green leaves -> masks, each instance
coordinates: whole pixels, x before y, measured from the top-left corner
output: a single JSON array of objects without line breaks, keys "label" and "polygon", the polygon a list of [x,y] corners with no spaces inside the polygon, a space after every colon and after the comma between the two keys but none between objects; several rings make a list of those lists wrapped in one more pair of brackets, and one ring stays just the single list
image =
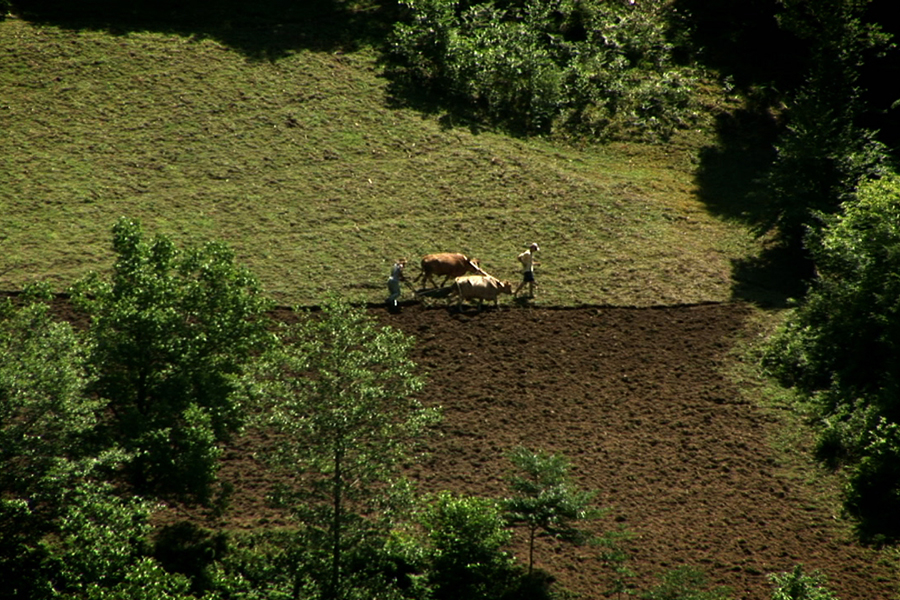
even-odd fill
[{"label": "green leaves", "polygon": [[263,376],[268,379],[261,411],[261,421],[282,434],[280,447],[272,458],[274,463],[302,484],[281,497],[303,524],[309,544],[304,558],[312,565],[322,564],[327,553],[329,566],[311,567],[311,577],[326,598],[343,597],[345,588],[360,585],[349,580],[345,563],[351,548],[365,548],[385,524],[379,520],[400,464],[415,451],[414,442],[438,418],[438,410],[423,407],[414,396],[423,384],[409,355],[413,340],[395,329],[378,327],[363,311],[334,298],[327,302],[320,313],[306,313],[297,324],[282,331],[282,343],[268,355]]},{"label": "green leaves", "polygon": [[800,243],[806,226],[813,225],[817,215],[836,213],[842,203],[850,199],[862,180],[887,175],[888,150],[876,140],[875,132],[860,127],[859,122],[863,108],[859,83],[864,58],[876,48],[886,49],[889,38],[877,24],[864,24],[863,19],[869,0],[781,0],[783,10],[778,16],[781,26],[807,41],[809,48],[809,72],[804,84],[788,100],[787,127],[776,144],[777,156],[767,176],[768,195],[777,214],[765,226],[777,226],[784,238],[794,244]]},{"label": "green leaves", "polygon": [[518,472],[510,479],[510,488],[515,494],[504,501],[504,507],[507,512],[507,520],[512,524],[524,524],[529,530],[529,573],[533,567],[534,543],[538,530],[564,541],[581,544],[591,537],[574,526],[574,522],[597,517],[599,512],[591,509],[590,504],[595,494],[577,490],[570,480],[568,473],[569,463],[563,456],[553,455],[542,451],[534,452],[519,446],[510,453],[510,458]]},{"label": "green leaves", "polygon": [[86,371],[84,346],[67,323],[59,323],[51,320],[48,306],[42,303],[34,303],[13,312],[8,318],[0,320],[0,457],[4,465],[0,478],[0,490],[27,489],[32,481],[43,473],[49,460],[57,456],[78,457],[88,451],[92,435],[98,424],[98,415],[105,405],[104,400],[88,398],[85,388],[92,382]]},{"label": "green leaves", "polygon": [[92,389],[109,401],[115,415],[116,439],[135,454],[137,482],[207,500],[215,477],[217,445],[239,429],[244,419],[240,399],[245,371],[253,356],[272,342],[264,312],[270,304],[252,274],[234,263],[234,255],[224,244],[214,242],[180,251],[165,235],[147,241],[139,223],[122,217],[113,229],[113,245],[118,257],[108,280],[92,274],[74,287],[74,300],[91,314],[91,361],[97,377]]},{"label": "green leaves", "polygon": [[802,566],[798,564],[792,572],[787,572],[769,575],[769,579],[773,585],[772,600],[836,600],[836,596],[825,587],[825,576],[816,570],[810,574],[804,573]]},{"label": "green leaves", "polygon": [[510,539],[510,533],[506,528],[500,508],[494,500],[465,496],[457,496],[449,492],[442,492],[434,497],[422,516],[422,522],[428,533],[431,552],[430,562],[431,566],[430,579],[435,588],[435,597],[439,599],[468,598],[472,600],[502,598],[511,585],[513,572],[513,559],[503,549]]},{"label": "green leaves", "polygon": [[[770,372],[813,399],[823,426],[819,447],[821,456],[834,462],[845,460],[859,464],[857,474],[851,477],[851,506],[857,516],[874,524],[865,507],[875,507],[874,488],[863,482],[873,480],[871,473],[879,473],[879,494],[900,488],[900,473],[882,467],[890,461],[868,457],[885,456],[885,446],[876,442],[881,422],[890,427],[900,421],[900,277],[900,180],[896,176],[861,184],[855,199],[842,204],[841,214],[822,217],[824,226],[808,237],[809,250],[816,261],[819,273],[807,298],[778,333],[769,341],[763,360]],[[896,519],[883,519],[879,527],[900,532]],[[900,514],[900,502],[888,513]]]},{"label": "green leaves", "polygon": [[378,327],[364,312],[338,300],[330,300],[323,308],[321,315],[309,314],[293,327],[282,333],[287,343],[273,355],[273,364],[278,373],[271,383],[269,421],[291,437],[289,453],[297,460],[310,462],[319,470],[331,473],[334,454],[340,452],[351,462],[344,465],[363,476],[362,483],[378,477],[383,466],[391,469],[403,457],[408,443],[436,421],[437,410],[423,408],[413,396],[423,385],[421,378],[415,375],[415,363],[408,357],[413,340],[397,330]]},{"label": "green leaves", "polygon": [[393,55],[399,61],[394,73],[402,81],[453,97],[469,106],[473,115],[525,133],[546,134],[555,129],[601,137],[664,137],[693,119],[689,92],[695,84],[695,74],[673,62],[671,45],[666,39],[666,4],[653,0],[632,5],[595,1],[552,0],[449,2],[442,0],[409,0],[403,3],[412,11],[409,22],[396,24],[391,41]]}]

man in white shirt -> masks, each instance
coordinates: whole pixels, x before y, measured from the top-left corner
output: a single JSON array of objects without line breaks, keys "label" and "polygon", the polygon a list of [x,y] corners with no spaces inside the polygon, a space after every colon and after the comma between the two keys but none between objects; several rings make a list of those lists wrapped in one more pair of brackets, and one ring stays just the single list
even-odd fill
[{"label": "man in white shirt", "polygon": [[395,310],[398,306],[397,300],[401,292],[401,282],[405,280],[403,271],[406,265],[406,259],[402,258],[396,261],[392,268],[390,276],[387,283],[388,289],[390,294],[387,300],[388,307]]},{"label": "man in white shirt", "polygon": [[534,298],[534,288],[536,284],[533,270],[535,262],[534,259],[534,253],[540,250],[537,243],[532,243],[527,250],[521,253],[517,256],[517,260],[523,265],[523,280],[514,292],[512,296],[517,297],[519,293],[527,282],[529,288],[529,297]]}]

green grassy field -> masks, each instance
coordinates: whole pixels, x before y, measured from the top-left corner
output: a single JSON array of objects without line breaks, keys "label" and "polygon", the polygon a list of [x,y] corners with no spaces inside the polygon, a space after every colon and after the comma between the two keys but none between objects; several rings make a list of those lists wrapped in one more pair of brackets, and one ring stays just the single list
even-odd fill
[{"label": "green grassy field", "polygon": [[314,305],[332,291],[355,301],[381,302],[392,261],[402,256],[414,263],[427,252],[459,251],[481,259],[487,272],[518,281],[516,254],[535,240],[542,248],[537,269],[540,305],[656,305],[730,300],[733,264],[753,257],[760,249],[746,226],[717,218],[705,209],[695,177],[698,152],[714,138],[704,131],[686,132],[667,145],[614,144],[579,148],[542,139],[519,139],[454,123],[448,115],[423,113],[392,102],[376,50],[364,44],[353,51],[299,48],[262,61],[212,37],[139,30],[117,32],[34,23],[12,18],[0,23],[0,131],[4,132],[0,169],[0,289],[14,290],[35,279],[47,279],[59,292],[88,271],[111,268],[111,226],[121,214],[141,220],[148,234],[165,233],[184,244],[219,238],[229,243],[280,304]]}]

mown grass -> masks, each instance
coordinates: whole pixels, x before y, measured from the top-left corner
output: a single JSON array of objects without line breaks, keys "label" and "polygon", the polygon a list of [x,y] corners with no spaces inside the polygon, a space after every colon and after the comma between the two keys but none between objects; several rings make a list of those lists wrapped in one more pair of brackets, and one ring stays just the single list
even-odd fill
[{"label": "mown grass", "polygon": [[532,240],[541,243],[538,305],[652,305],[729,300],[733,295],[732,265],[756,256],[759,247],[745,226],[712,216],[704,207],[695,177],[697,155],[713,139],[710,134],[689,131],[667,145],[617,144],[577,147],[538,138],[520,139],[451,122],[447,115],[421,113],[393,102],[375,49],[364,44],[353,51],[297,48],[269,60],[256,60],[210,37],[136,30],[116,34],[91,28],[72,29],[13,18],[0,23],[0,129],[3,133],[0,181],[0,289],[19,289],[30,280],[47,279],[60,291],[87,272],[111,268],[111,226],[121,214],[142,220],[148,234],[166,233],[182,244],[225,239],[278,302],[312,306],[334,291],[353,301],[381,302],[390,266],[397,256],[415,260],[428,252],[459,251],[482,259],[485,269],[501,278],[519,279],[515,255]]}]

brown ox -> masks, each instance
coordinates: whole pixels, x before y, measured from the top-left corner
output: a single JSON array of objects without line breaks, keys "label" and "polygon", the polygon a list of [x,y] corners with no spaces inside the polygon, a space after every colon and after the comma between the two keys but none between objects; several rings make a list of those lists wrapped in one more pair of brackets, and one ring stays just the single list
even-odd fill
[{"label": "brown ox", "polygon": [[457,309],[461,310],[463,301],[472,300],[478,300],[478,309],[480,312],[484,300],[493,301],[496,309],[499,305],[499,295],[504,294],[512,294],[512,284],[507,281],[501,281],[491,275],[473,275],[456,278],[453,287],[453,293],[458,295]]},{"label": "brown ox", "polygon": [[[421,261],[421,272],[413,281],[417,281],[424,276],[423,287],[427,287],[429,280],[435,287],[443,287],[449,279],[459,277],[469,273],[486,274],[480,269],[478,260],[469,258],[462,254],[456,253],[439,253],[424,256]],[[435,283],[433,276],[445,276],[440,286]]]}]

